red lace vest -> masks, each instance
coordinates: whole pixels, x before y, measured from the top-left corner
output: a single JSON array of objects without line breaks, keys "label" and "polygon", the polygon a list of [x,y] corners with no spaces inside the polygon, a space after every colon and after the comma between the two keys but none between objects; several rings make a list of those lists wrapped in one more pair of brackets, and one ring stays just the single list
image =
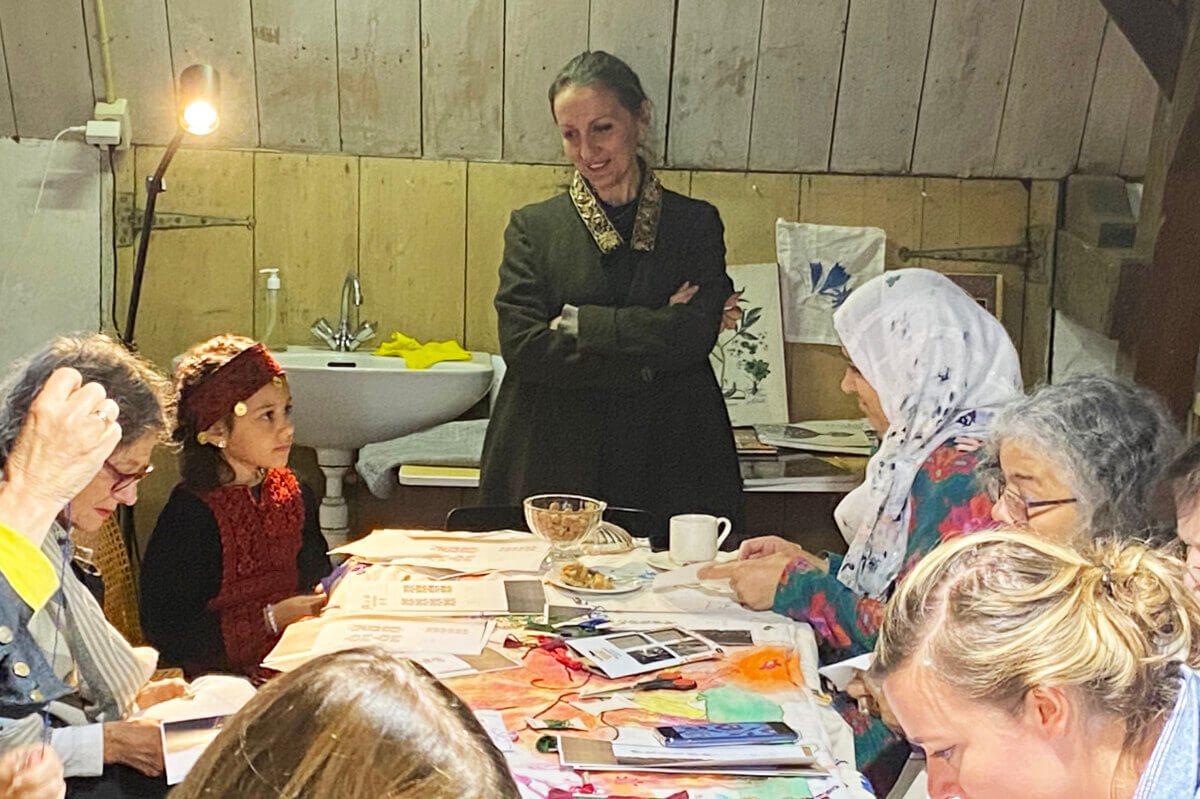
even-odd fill
[{"label": "red lace vest", "polygon": [[218,613],[228,667],[240,670],[254,670],[278,639],[266,627],[263,614],[265,605],[296,595],[298,586],[297,556],[301,547],[304,506],[300,483],[288,468],[269,470],[261,485],[260,499],[256,500],[249,486],[224,486],[200,496],[216,517],[222,548],[222,580],[219,592],[208,605]]}]

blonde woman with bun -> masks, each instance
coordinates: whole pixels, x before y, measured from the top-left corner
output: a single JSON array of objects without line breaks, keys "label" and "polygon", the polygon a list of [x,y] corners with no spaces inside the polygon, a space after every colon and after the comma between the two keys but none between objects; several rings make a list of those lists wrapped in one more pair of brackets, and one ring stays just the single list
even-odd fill
[{"label": "blonde woman with bun", "polygon": [[875,669],[893,711],[912,741],[926,749],[930,797],[970,799],[1177,799],[1200,797],[1200,634],[1200,600],[1184,586],[1182,562],[1138,543],[1102,539],[1077,552],[1031,534],[1007,531],[981,533],[944,544],[919,563],[892,598],[881,627]]}]

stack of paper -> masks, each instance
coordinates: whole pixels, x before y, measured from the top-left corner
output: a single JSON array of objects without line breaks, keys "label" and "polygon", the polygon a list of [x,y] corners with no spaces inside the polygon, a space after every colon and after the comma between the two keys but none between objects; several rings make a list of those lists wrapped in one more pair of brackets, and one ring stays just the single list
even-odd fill
[{"label": "stack of paper", "polygon": [[828,771],[818,764],[818,748],[808,743],[701,747],[681,749],[664,746],[649,727],[620,727],[617,740],[612,742],[564,736],[559,737],[560,764],[582,770],[644,771],[682,773],[718,773],[725,774],[787,776],[827,775]]},{"label": "stack of paper", "polygon": [[780,447],[820,452],[840,453],[855,455],[870,455],[877,440],[864,419],[848,420],[817,420],[787,424],[764,424],[755,426],[755,431],[762,442]]},{"label": "stack of paper", "polygon": [[445,574],[472,574],[503,571],[539,572],[549,550],[550,544],[527,533],[509,531],[479,533],[384,529],[332,550],[330,554],[349,555],[377,563],[390,562],[441,570]]},{"label": "stack of paper", "polygon": [[517,667],[516,663],[501,653],[486,646],[496,623],[487,619],[451,620],[356,616],[333,616],[297,622],[286,628],[280,641],[263,662],[263,667],[282,672],[293,670],[319,655],[360,646],[382,646],[420,663],[439,678]]}]

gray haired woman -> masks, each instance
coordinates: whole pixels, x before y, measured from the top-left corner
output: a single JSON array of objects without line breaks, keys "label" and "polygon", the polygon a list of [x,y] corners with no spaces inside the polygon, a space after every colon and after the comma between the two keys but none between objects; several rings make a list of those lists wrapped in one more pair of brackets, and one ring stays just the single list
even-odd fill
[{"label": "gray haired woman", "polygon": [[87,485],[64,506],[39,549],[61,586],[41,607],[21,616],[19,626],[5,638],[29,643],[16,664],[0,671],[0,694],[21,700],[6,701],[5,723],[0,726],[0,752],[41,740],[45,726],[40,712],[46,711],[58,721],[49,741],[63,762],[72,796],[106,796],[115,787],[126,796],[164,796],[160,734],[153,724],[124,721],[130,713],[183,692],[183,681],[147,682],[157,665],[154,650],[135,651],[107,622],[95,598],[67,566],[71,556],[70,529],[97,530],[120,504],[133,504],[137,497],[137,483],[149,472],[151,451],[170,433],[169,382],[153,366],[108,337],[96,334],[57,339],[16,367],[0,391],[0,466],[7,471],[36,399],[55,371],[69,366],[87,383],[97,383],[116,406],[121,433],[119,442]]},{"label": "gray haired woman", "polygon": [[1176,453],[1181,438],[1160,400],[1150,391],[1126,382],[1099,376],[1082,376],[1043,388],[1007,407],[994,423],[1001,475],[996,487],[993,514],[996,520],[1067,542],[1084,530],[1103,530],[1108,534],[1157,540],[1169,534],[1173,520],[1160,519],[1153,506],[1157,481]]}]

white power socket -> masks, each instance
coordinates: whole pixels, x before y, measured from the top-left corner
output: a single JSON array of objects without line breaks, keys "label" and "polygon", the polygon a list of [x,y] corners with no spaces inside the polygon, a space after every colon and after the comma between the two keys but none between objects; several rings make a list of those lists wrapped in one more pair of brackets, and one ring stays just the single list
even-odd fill
[{"label": "white power socket", "polygon": [[[128,105],[128,101],[124,98],[120,98],[111,103],[103,102],[97,102],[94,109],[93,120],[88,123],[86,136],[89,144],[111,145],[121,150],[129,148],[131,140],[131,120]],[[107,125],[102,128],[97,128],[97,135],[104,140],[92,141],[93,124],[115,122],[117,126],[117,141],[108,141],[111,137],[111,129]]]},{"label": "white power socket", "polygon": [[86,123],[85,138],[88,145],[111,146],[120,147],[122,134],[120,121],[115,120],[90,120]]}]

